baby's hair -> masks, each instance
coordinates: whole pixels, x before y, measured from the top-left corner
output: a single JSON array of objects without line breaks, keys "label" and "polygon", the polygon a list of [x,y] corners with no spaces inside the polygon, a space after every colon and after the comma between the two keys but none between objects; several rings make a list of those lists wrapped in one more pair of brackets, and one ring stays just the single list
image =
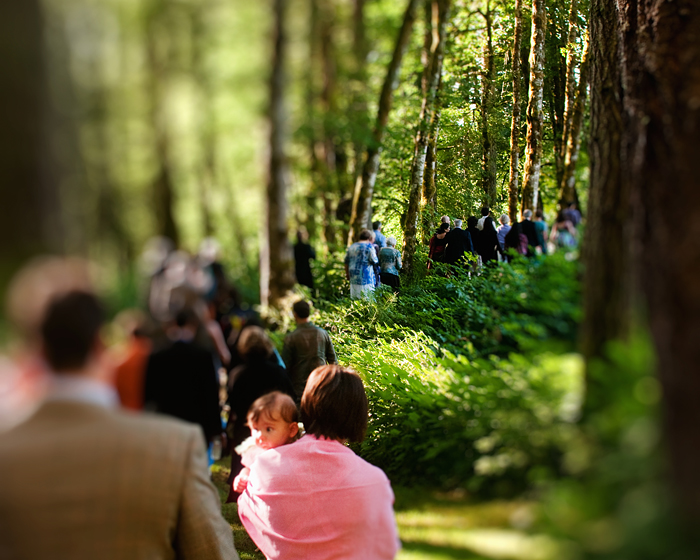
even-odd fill
[{"label": "baby's hair", "polygon": [[248,423],[257,422],[263,415],[267,415],[270,419],[275,420],[281,419],[288,423],[295,423],[299,421],[299,412],[293,399],[288,395],[277,391],[273,391],[255,400],[249,409],[247,416]]}]

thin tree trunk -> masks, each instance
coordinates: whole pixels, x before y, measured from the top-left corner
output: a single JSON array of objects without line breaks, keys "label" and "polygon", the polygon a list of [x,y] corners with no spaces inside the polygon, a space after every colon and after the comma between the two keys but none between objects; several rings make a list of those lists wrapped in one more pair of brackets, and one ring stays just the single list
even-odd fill
[{"label": "thin tree trunk", "polygon": [[511,60],[511,67],[513,94],[510,145],[510,168],[508,192],[509,196],[509,215],[512,224],[516,223],[518,218],[519,178],[519,152],[521,109],[521,72],[520,55],[522,39],[522,0],[515,0],[515,23],[513,45]]},{"label": "thin tree trunk", "polygon": [[292,248],[288,238],[287,216],[288,212],[287,193],[288,189],[289,173],[285,150],[287,137],[286,114],[284,99],[285,87],[285,62],[287,43],[285,28],[286,6],[285,0],[274,0],[274,50],[270,80],[269,120],[270,124],[270,151],[266,203],[266,227],[261,250],[260,294],[262,306],[277,306],[295,284],[293,256]]},{"label": "thin tree trunk", "polygon": [[494,65],[492,18],[489,0],[487,0],[485,13],[481,13],[485,20],[487,35],[487,39],[484,45],[484,70],[482,74],[481,128],[482,134],[482,185],[484,201],[489,207],[495,205],[497,193],[496,181],[497,165],[495,147],[492,136],[489,120],[493,104],[495,70]]},{"label": "thin tree trunk", "polygon": [[575,71],[578,64],[578,57],[576,51],[576,42],[578,35],[578,13],[577,0],[571,0],[568,28],[566,69],[565,98],[564,115],[562,121],[562,134],[559,158],[564,162],[568,146],[569,137],[571,133],[574,106],[577,93],[577,88],[575,76]]},{"label": "thin tree trunk", "polygon": [[439,134],[439,126],[441,114],[440,99],[439,97],[442,83],[442,78],[438,86],[438,93],[435,102],[435,106],[431,120],[428,138],[428,142],[426,158],[425,171],[421,201],[421,213],[423,220],[423,242],[427,244],[435,226],[435,217],[437,206],[436,170],[437,162],[437,141]]},{"label": "thin tree trunk", "polygon": [[366,0],[353,0],[353,51],[355,68],[353,74],[354,85],[351,106],[351,121],[353,128],[353,152],[354,158],[353,187],[361,175],[369,130],[369,123],[367,111],[366,89],[367,75],[367,59],[369,48],[366,36],[365,13]]},{"label": "thin tree trunk", "polygon": [[17,267],[27,258],[36,254],[62,248],[62,230],[60,226],[58,198],[58,178],[49,165],[50,159],[48,137],[50,127],[46,55],[44,47],[42,2],[35,0],[3,4],[3,15],[0,19],[0,90],[3,94],[0,110],[0,176],[0,206],[4,209],[0,227],[0,292]]},{"label": "thin tree trunk", "polygon": [[420,205],[427,152],[430,124],[439,81],[442,70],[442,62],[444,54],[444,44],[449,6],[449,0],[434,0],[426,5],[426,31],[423,57],[424,61],[424,69],[422,79],[423,97],[414,147],[414,153],[411,170],[409,197],[404,230],[403,257],[403,266],[405,271],[409,273],[413,268],[421,206]]},{"label": "thin tree trunk", "polygon": [[580,145],[580,139],[587,96],[590,68],[590,58],[589,54],[590,44],[588,37],[586,37],[584,51],[580,67],[580,76],[572,109],[564,161],[564,171],[558,197],[561,209],[565,207],[570,203],[578,200],[575,191],[575,173],[578,160]]},{"label": "thin tree trunk", "polygon": [[696,233],[700,217],[700,92],[700,5],[693,0],[682,0],[671,4],[660,0],[618,0],[622,46],[622,63],[627,125],[625,136],[629,150],[625,162],[624,176],[634,188],[641,207],[637,240],[640,246],[642,281],[657,358],[657,370],[663,388],[664,440],[670,455],[670,470],[678,502],[695,536],[700,526],[700,431],[696,428],[700,423],[700,378],[698,374],[700,318],[700,249]]},{"label": "thin tree trunk", "polygon": [[526,157],[525,161],[522,194],[521,213],[527,209],[534,210],[537,206],[541,165],[542,141],[544,64],[545,52],[546,10],[545,0],[533,0],[532,28],[530,60],[530,82],[527,115]]},{"label": "thin tree trunk", "polygon": [[591,123],[589,150],[591,164],[588,215],[584,248],[584,318],[582,330],[582,347],[588,363],[586,410],[594,411],[605,405],[609,396],[604,389],[606,382],[595,377],[597,369],[590,367],[594,359],[604,358],[606,342],[626,336],[629,325],[631,282],[630,239],[632,219],[630,211],[630,196],[623,179],[623,139],[622,90],[618,63],[617,10],[608,0],[592,0],[591,5],[590,36],[591,50]]},{"label": "thin tree trunk", "polygon": [[376,121],[373,132],[371,143],[368,147],[361,175],[357,179],[355,186],[348,243],[352,243],[357,237],[360,230],[370,225],[371,219],[371,203],[379,165],[383,139],[387,124],[392,103],[393,93],[397,86],[404,54],[409,42],[417,10],[422,0],[409,0],[403,19],[390,64],[387,71],[380,97]]},{"label": "thin tree trunk", "polygon": [[174,242],[175,246],[179,246],[179,235],[174,216],[173,207],[174,203],[173,184],[170,155],[170,144],[163,108],[164,104],[163,85],[165,81],[165,72],[164,63],[159,58],[157,51],[158,17],[163,5],[159,3],[151,9],[146,24],[146,58],[149,70],[148,87],[149,111],[153,133],[154,151],[157,162],[157,170],[152,182],[152,197],[157,223],[157,230],[159,234],[169,238]]}]

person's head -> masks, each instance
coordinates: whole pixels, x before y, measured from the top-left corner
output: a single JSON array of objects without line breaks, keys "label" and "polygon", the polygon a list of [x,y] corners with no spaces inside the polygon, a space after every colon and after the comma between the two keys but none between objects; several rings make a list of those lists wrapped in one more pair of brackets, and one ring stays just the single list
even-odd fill
[{"label": "person's head", "polygon": [[557,214],[556,221],[558,223],[562,223],[566,221],[567,221],[568,217],[566,215],[563,211],[559,211]]},{"label": "person's head", "polygon": [[299,414],[296,405],[291,397],[278,391],[274,391],[255,400],[249,409],[247,416],[247,422],[257,445],[264,449],[272,449],[293,442],[299,432],[298,422]]},{"label": "person's head", "polygon": [[310,313],[311,308],[309,302],[303,300],[299,300],[293,304],[292,308],[294,316],[297,321],[301,320],[302,321],[308,320]]},{"label": "person's head", "polygon": [[342,441],[361,442],[364,438],[368,421],[368,401],[362,381],[357,373],[349,369],[336,365],[324,365],[313,370],[308,378],[301,402],[301,417],[306,433],[319,437]]},{"label": "person's head", "polygon": [[249,326],[244,328],[239,337],[237,344],[237,350],[242,359],[248,361],[255,358],[267,358],[273,354],[273,345],[266,333],[260,326]]},{"label": "person's head", "polygon": [[99,335],[104,319],[102,306],[95,295],[84,291],[72,291],[57,297],[50,302],[40,327],[43,355],[47,363],[55,373],[79,373],[86,368],[90,359],[98,354],[102,348]]},{"label": "person's head", "polygon": [[449,223],[445,222],[441,223],[437,231],[438,234],[443,234],[449,231],[450,227]]},{"label": "person's head", "polygon": [[397,241],[395,237],[391,236],[386,239],[386,243],[388,247],[390,247],[395,248],[396,246]]},{"label": "person's head", "polygon": [[374,221],[372,224],[372,226],[373,230],[377,231],[381,231],[382,225],[383,224],[379,221]]},{"label": "person's head", "polygon": [[373,239],[373,234],[370,230],[366,229],[362,229],[359,234],[359,241],[362,242],[371,241],[372,237]]},{"label": "person's head", "polygon": [[307,243],[309,237],[308,232],[303,226],[298,229],[296,234],[297,242],[300,243]]},{"label": "person's head", "polygon": [[488,206],[484,206],[481,210],[481,216],[484,217],[488,216],[490,213],[490,209]]},{"label": "person's head", "polygon": [[529,209],[527,209],[523,211],[523,218],[527,220],[530,220],[532,217],[532,211]]},{"label": "person's head", "polygon": [[454,228],[458,229],[462,227],[463,222],[459,219],[455,219],[454,222]]},{"label": "person's head", "polygon": [[467,219],[468,229],[472,229],[476,228],[478,223],[478,219],[474,216],[471,216]]},{"label": "person's head", "polygon": [[500,223],[505,226],[506,224],[507,226],[510,222],[510,219],[508,215],[504,214],[502,214],[499,219]]},{"label": "person's head", "polygon": [[540,210],[538,210],[535,212],[535,216],[536,220],[543,220],[543,212]]},{"label": "person's head", "polygon": [[445,215],[444,214],[441,218],[441,223],[445,223],[449,225],[450,224],[450,220],[449,216]]}]

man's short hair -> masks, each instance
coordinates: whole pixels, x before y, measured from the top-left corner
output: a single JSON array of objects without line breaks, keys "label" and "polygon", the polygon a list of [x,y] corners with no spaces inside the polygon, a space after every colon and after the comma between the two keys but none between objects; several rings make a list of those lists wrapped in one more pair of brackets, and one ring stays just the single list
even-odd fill
[{"label": "man's short hair", "polygon": [[450,219],[449,216],[445,215],[444,214],[441,218],[441,223],[445,223],[449,224],[450,223]]},{"label": "man's short hair", "polygon": [[510,223],[510,219],[508,215],[506,214],[502,214],[499,219],[499,220],[502,225],[506,225]]},{"label": "man's short hair", "polygon": [[324,365],[313,370],[308,378],[301,402],[301,417],[306,432],[318,437],[359,442],[363,440],[368,425],[368,401],[361,378],[355,371],[336,365]]},{"label": "man's short hair", "polygon": [[367,229],[364,229],[360,231],[359,236],[359,240],[362,241],[371,240],[373,236],[373,232]]},{"label": "man's short hair", "polygon": [[490,212],[490,208],[488,206],[484,206],[483,208],[482,206],[481,213],[482,217],[484,217],[488,216]]},{"label": "man's short hair", "polygon": [[462,220],[458,219],[455,219],[454,222],[454,227],[458,229],[462,227]]},{"label": "man's short hair", "polygon": [[372,224],[373,231],[374,230],[378,230],[382,225],[381,221],[374,221]]},{"label": "man's short hair", "polygon": [[53,300],[48,307],[40,329],[46,361],[55,373],[59,373],[69,371],[78,370],[85,366],[93,349],[103,323],[104,317],[102,306],[95,295],[87,292],[79,291],[72,291]]},{"label": "man's short hair", "polygon": [[274,348],[272,343],[264,330],[258,326],[249,326],[244,328],[239,337],[237,344],[237,349],[240,356],[245,360],[255,357],[259,357],[266,358],[272,355]]},{"label": "man's short hair", "polygon": [[310,315],[310,305],[307,301],[303,300],[299,300],[293,304],[292,308],[296,316],[301,319],[307,319]]},{"label": "man's short hair", "polygon": [[523,217],[526,219],[530,219],[532,216],[532,211],[529,209],[527,209],[523,211]]}]

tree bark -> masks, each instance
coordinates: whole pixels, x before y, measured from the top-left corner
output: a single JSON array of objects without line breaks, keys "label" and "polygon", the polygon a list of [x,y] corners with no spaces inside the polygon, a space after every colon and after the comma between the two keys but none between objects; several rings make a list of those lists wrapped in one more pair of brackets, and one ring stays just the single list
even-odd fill
[{"label": "tree bark", "polygon": [[436,169],[437,165],[437,141],[439,134],[439,128],[441,113],[440,94],[442,79],[438,85],[438,93],[435,102],[435,106],[431,120],[428,138],[428,143],[426,157],[425,171],[421,201],[421,213],[423,220],[423,242],[427,244],[436,225],[435,220],[437,205]]},{"label": "tree bark", "polygon": [[270,96],[268,117],[270,122],[270,150],[266,196],[266,227],[263,237],[261,251],[260,296],[262,306],[277,306],[295,284],[293,253],[289,240],[287,223],[288,205],[287,197],[289,173],[285,150],[287,137],[286,112],[284,100],[286,72],[285,64],[287,41],[285,29],[286,15],[286,0],[274,0],[274,48],[270,84]]},{"label": "tree bark", "polygon": [[519,175],[519,152],[521,109],[521,72],[520,55],[522,39],[522,0],[515,0],[515,14],[513,46],[511,57],[511,68],[513,93],[510,144],[510,162],[509,185],[508,191],[509,195],[509,216],[512,224],[516,223],[518,219]]},{"label": "tree bark", "polygon": [[427,152],[430,125],[439,81],[442,70],[442,64],[444,53],[444,44],[449,4],[449,0],[434,0],[426,4],[426,31],[423,57],[424,61],[424,68],[422,78],[422,86],[423,96],[418,126],[414,146],[414,154],[412,163],[408,204],[404,231],[403,256],[403,268],[408,273],[412,271],[417,240],[418,228],[420,217],[420,207]]},{"label": "tree bark", "polygon": [[590,70],[590,58],[589,54],[590,44],[589,38],[586,36],[583,56],[581,61],[579,82],[576,89],[575,100],[572,106],[570,122],[567,135],[566,150],[564,157],[564,170],[559,192],[559,204],[562,209],[572,202],[577,202],[577,197],[575,185],[575,173],[578,160],[580,145],[580,139],[587,96]]},{"label": "tree bark", "polygon": [[404,54],[409,42],[417,10],[422,0],[409,0],[403,19],[402,25],[397,38],[391,61],[389,65],[380,96],[378,111],[370,145],[368,146],[361,175],[356,180],[353,202],[348,243],[352,243],[357,238],[360,230],[370,225],[371,219],[371,206],[373,193],[379,166],[383,138],[387,125],[392,103],[393,93],[397,86]]},{"label": "tree bark", "polygon": [[700,432],[696,429],[700,421],[700,389],[698,333],[700,329],[700,248],[696,234],[700,218],[700,175],[697,170],[700,159],[700,5],[693,0],[680,0],[672,3],[660,0],[618,0],[622,47],[621,62],[625,95],[626,134],[628,150],[624,174],[634,188],[641,207],[636,238],[640,248],[642,281],[657,358],[657,370],[663,389],[663,401],[665,444],[670,454],[671,474],[678,502],[696,535],[700,522]]},{"label": "tree bark", "polygon": [[541,170],[543,103],[544,64],[545,52],[546,10],[545,0],[533,0],[532,28],[530,60],[530,74],[529,95],[527,111],[526,157],[525,161],[522,194],[521,213],[527,209],[534,210],[537,206],[540,174]]},{"label": "tree bark", "polygon": [[481,13],[485,20],[487,36],[484,46],[484,69],[482,73],[481,129],[482,135],[482,178],[483,200],[490,207],[495,205],[497,194],[496,180],[497,168],[496,153],[489,120],[493,105],[495,68],[494,67],[492,13],[490,7],[490,2],[487,0],[485,13]]},{"label": "tree bark", "polygon": [[575,71],[578,64],[578,57],[576,51],[576,42],[578,35],[578,13],[577,0],[571,0],[568,28],[566,68],[564,115],[562,121],[562,136],[559,157],[563,163],[566,155],[568,140],[571,130],[573,115],[573,108],[575,103],[577,92],[577,86],[575,76]]},{"label": "tree bark", "polygon": [[582,330],[582,350],[587,359],[587,387],[586,410],[593,411],[604,405],[609,397],[604,389],[606,381],[595,378],[595,369],[590,367],[593,360],[604,358],[606,342],[626,337],[629,325],[631,282],[630,240],[632,220],[630,209],[630,194],[624,181],[622,93],[618,60],[617,15],[615,6],[607,0],[592,0],[591,5],[590,32],[591,56],[591,123],[589,150],[591,167],[588,212],[584,248],[584,318]]},{"label": "tree bark", "polygon": [[25,0],[3,4],[3,15],[0,19],[0,91],[2,95],[0,106],[0,184],[0,205],[4,210],[0,226],[0,292],[12,275],[25,259],[40,253],[62,250],[63,230],[61,226],[58,187],[59,178],[52,167],[48,139],[51,124],[49,110],[47,64],[44,42],[42,3],[37,0]]},{"label": "tree bark", "polygon": [[[353,92],[351,106],[351,119],[353,134],[353,152],[354,158],[353,187],[361,175],[366,146],[370,128],[367,110],[366,90],[367,76],[367,60],[369,48],[366,36],[365,13],[366,0],[353,0],[353,55],[355,67],[353,73]],[[347,194],[352,196],[352,192]]]}]

